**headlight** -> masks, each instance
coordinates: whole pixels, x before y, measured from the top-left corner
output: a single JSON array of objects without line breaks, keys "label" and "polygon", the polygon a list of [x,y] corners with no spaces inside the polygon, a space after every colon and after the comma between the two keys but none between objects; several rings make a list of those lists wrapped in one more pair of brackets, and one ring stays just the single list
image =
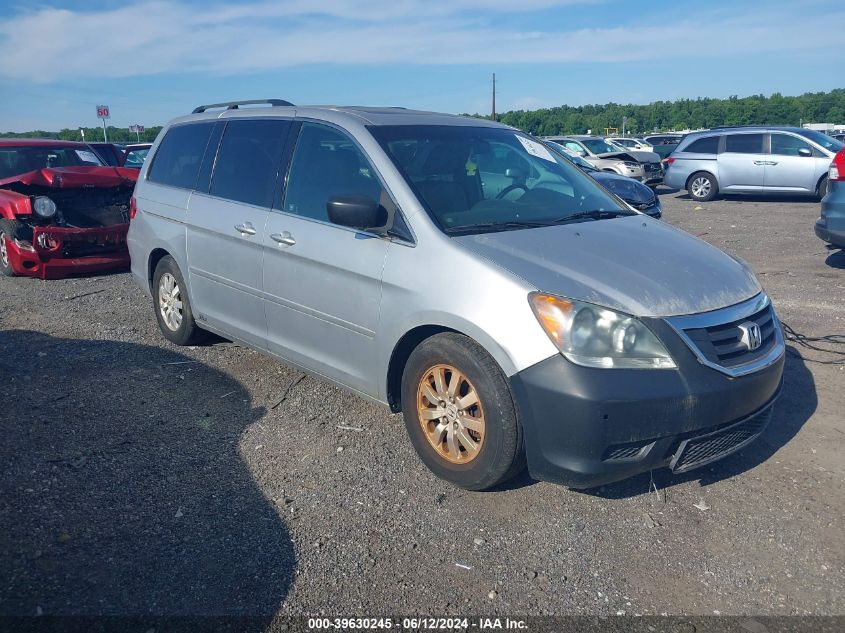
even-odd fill
[{"label": "headlight", "polygon": [[54,202],[49,197],[43,196],[38,196],[33,199],[32,205],[34,213],[42,218],[47,219],[51,218],[56,214],[57,208]]},{"label": "headlight", "polygon": [[641,168],[641,165],[638,163],[625,161],[623,164],[630,169],[634,169]]},{"label": "headlight", "polygon": [[579,365],[598,368],[644,368],[675,369],[676,365],[663,345],[640,320],[634,317],[616,312],[600,306],[535,292],[529,295],[530,304],[541,325],[556,346],[567,359]]}]

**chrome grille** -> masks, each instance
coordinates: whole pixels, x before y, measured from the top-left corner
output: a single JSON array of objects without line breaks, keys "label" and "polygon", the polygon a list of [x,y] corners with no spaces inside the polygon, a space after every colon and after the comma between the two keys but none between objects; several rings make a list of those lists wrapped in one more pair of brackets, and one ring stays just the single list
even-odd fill
[{"label": "chrome grille", "polygon": [[[687,334],[697,346],[699,350],[707,359],[724,367],[734,367],[757,359],[766,355],[775,344],[775,330],[776,326],[771,305],[768,305],[760,311],[746,318],[741,318],[729,323],[709,327],[685,330]],[[756,350],[750,350],[741,342],[742,332],[739,327],[741,323],[755,322],[761,330],[761,344]]]},{"label": "chrome grille", "polygon": [[[783,355],[785,349],[782,331],[772,306],[767,296],[762,294],[741,304],[702,314],[666,318],[667,322],[676,330],[702,363],[734,376],[750,373],[770,365]],[[742,340],[743,331],[740,326],[756,324],[760,331],[760,346],[752,350]]]}]

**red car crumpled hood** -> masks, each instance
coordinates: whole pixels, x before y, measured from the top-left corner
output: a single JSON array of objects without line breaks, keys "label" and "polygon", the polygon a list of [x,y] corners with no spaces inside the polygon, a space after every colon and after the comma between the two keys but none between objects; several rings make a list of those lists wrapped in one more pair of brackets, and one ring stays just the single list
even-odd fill
[{"label": "red car crumpled hood", "polygon": [[132,184],[137,180],[138,170],[118,167],[102,166],[78,166],[74,167],[46,168],[28,172],[0,180],[0,187],[17,182],[27,185],[70,189],[84,187],[111,187]]}]

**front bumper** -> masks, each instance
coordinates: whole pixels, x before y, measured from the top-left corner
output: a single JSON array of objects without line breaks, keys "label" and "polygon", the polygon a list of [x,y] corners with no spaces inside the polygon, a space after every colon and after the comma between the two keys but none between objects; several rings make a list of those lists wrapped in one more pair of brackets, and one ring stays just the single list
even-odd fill
[{"label": "front bumper", "polygon": [[127,224],[101,228],[37,227],[33,228],[33,238],[31,244],[9,239],[7,244],[10,263],[13,272],[18,275],[47,279],[59,279],[81,274],[126,268],[130,265],[129,254],[126,245]]},{"label": "front bumper", "polygon": [[732,377],[702,364],[665,322],[661,327],[655,320],[650,326],[666,345],[678,365],[678,370],[653,370],[595,369],[578,366],[557,355],[512,376],[511,383],[524,429],[529,472],[534,478],[563,484],[575,488],[588,488],[623,479],[653,469],[668,467],[675,472],[683,472],[727,456],[755,439],[765,428],[782,385],[784,354],[766,368],[740,377]]}]

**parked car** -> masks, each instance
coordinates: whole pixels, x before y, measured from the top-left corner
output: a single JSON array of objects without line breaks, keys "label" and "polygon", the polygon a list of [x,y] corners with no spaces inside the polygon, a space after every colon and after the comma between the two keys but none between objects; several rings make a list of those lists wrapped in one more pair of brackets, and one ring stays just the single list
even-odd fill
[{"label": "parked car", "polygon": [[845,149],[840,149],[835,156],[828,171],[828,190],[821,202],[821,211],[819,219],[815,222],[815,233],[819,238],[828,243],[841,248],[845,248]]},{"label": "parked car", "polygon": [[[206,330],[239,342],[403,413],[408,434],[422,461],[438,476],[467,489],[487,489],[511,478],[527,466],[533,477],[586,488],[664,466],[680,473],[724,457],[757,438],[767,424],[781,386],[785,345],[774,307],[745,263],[678,229],[632,211],[585,174],[526,133],[492,121],[392,108],[293,106],[287,102],[268,99],[269,107],[240,108],[243,102],[200,107],[164,126],[139,174],[128,238],[133,276],[149,296],[163,337],[178,345],[194,344]],[[307,420],[295,432],[310,433]]]},{"label": "parked car", "polygon": [[623,149],[610,143],[599,137],[578,135],[579,136],[554,136],[544,137],[545,140],[553,141],[584,158],[594,166],[603,171],[608,171],[639,180],[647,185],[658,186],[663,180],[663,169],[658,155],[652,152],[642,152]]},{"label": "parked car", "polygon": [[129,216],[129,202],[138,172],[104,165],[87,144],[73,142],[31,139],[0,139],[0,274],[7,276],[28,276],[46,279],[61,278],[72,274],[129,267],[129,258],[125,242]]},{"label": "parked car", "polygon": [[843,147],[843,143],[817,131],[790,127],[739,127],[735,128],[722,128],[688,134],[667,160],[667,169],[664,180],[668,186],[687,190],[694,201],[707,201],[722,193],[751,194],[805,194],[825,197],[828,181],[827,173],[834,155]]},{"label": "parked car", "polygon": [[662,217],[662,209],[660,201],[653,189],[632,178],[622,176],[609,172],[604,172],[591,165],[588,161],[555,142],[546,140],[545,144],[556,153],[574,164],[607,189],[633,208],[645,214],[658,219]]},{"label": "parked car", "polygon": [[111,166],[122,166],[124,157],[125,146],[121,144],[110,143],[106,142],[93,142],[87,144],[102,160],[103,164]]},{"label": "parked car", "polygon": [[121,165],[128,168],[140,169],[152,145],[151,143],[139,143],[125,146],[124,152]]},{"label": "parked car", "polygon": [[606,140],[625,149],[640,151],[646,151],[650,152],[654,151],[653,147],[648,143],[642,140],[628,137],[607,137]]}]

